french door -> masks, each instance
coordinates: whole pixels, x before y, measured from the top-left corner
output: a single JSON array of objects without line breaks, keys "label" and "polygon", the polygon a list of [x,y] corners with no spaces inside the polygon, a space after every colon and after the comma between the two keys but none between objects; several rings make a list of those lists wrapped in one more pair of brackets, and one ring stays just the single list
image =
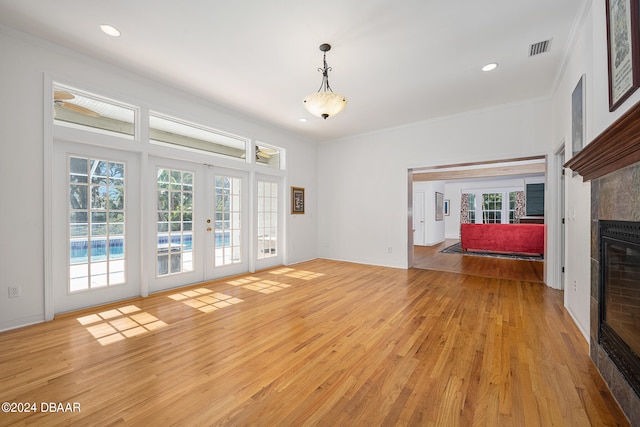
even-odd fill
[{"label": "french door", "polygon": [[146,217],[154,219],[147,222],[145,229],[145,246],[148,250],[144,261],[148,268],[149,292],[159,291],[248,271],[248,179],[244,172],[231,170],[171,159],[151,157],[149,163],[149,175],[147,181],[153,188],[145,192]]},{"label": "french door", "polygon": [[101,148],[83,144],[75,144],[56,141],[54,145],[54,178],[52,210],[54,223],[52,235],[55,249],[52,254],[54,312],[59,313],[136,296],[140,294],[140,205],[137,201],[140,197],[140,163],[138,154]]},{"label": "french door", "polygon": [[[83,144],[55,141],[54,146],[54,189],[52,208],[54,224],[52,236],[54,250],[52,254],[54,314],[60,313],[246,272],[253,268],[250,258],[255,256],[255,244],[249,237],[252,233],[249,172],[148,155],[142,162],[143,154]],[[276,219],[278,192],[272,184],[261,184],[261,200],[267,203],[260,220],[262,265],[282,261],[277,244],[281,237]]]}]

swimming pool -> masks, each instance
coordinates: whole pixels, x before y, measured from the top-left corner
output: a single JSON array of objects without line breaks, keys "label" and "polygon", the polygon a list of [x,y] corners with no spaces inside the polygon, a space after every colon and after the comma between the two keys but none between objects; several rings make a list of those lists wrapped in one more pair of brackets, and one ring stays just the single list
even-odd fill
[{"label": "swimming pool", "polygon": [[[71,264],[86,263],[88,260],[90,252],[92,262],[107,260],[107,254],[111,260],[124,258],[125,252],[125,237],[121,236],[107,238],[93,238],[89,241],[87,238],[79,239],[72,239],[70,242],[70,260]],[[191,233],[185,233],[183,234],[164,234],[158,236],[156,249],[159,253],[171,251],[180,251],[187,252],[193,250],[193,237]],[[215,236],[215,247],[230,246],[231,235],[229,231],[216,231]]]}]

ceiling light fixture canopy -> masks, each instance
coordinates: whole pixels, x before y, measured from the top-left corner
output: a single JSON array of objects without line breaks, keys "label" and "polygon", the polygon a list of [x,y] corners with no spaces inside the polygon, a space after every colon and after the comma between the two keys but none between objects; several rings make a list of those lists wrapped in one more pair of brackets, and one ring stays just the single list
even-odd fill
[{"label": "ceiling light fixture canopy", "polygon": [[345,97],[339,94],[333,92],[329,84],[328,77],[328,73],[332,68],[327,66],[326,57],[326,52],[331,49],[331,45],[324,43],[319,48],[323,53],[323,68],[318,68],[318,71],[322,72],[323,76],[321,85],[318,91],[304,98],[303,102],[305,107],[312,115],[326,119],[339,113],[346,107],[347,101]]}]

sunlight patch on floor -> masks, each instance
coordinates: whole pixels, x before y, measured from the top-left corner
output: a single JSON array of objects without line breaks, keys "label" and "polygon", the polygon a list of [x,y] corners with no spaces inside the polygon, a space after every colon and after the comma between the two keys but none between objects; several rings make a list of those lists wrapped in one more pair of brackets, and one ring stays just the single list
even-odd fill
[{"label": "sunlight patch on floor", "polygon": [[227,283],[232,285],[235,286],[241,286],[258,281],[262,280],[262,279],[255,277],[245,277],[243,278],[242,278],[227,282]]},{"label": "sunlight patch on floor", "polygon": [[269,280],[262,280],[260,281],[245,285],[243,288],[260,292],[266,294],[272,293],[290,287],[290,285]]},{"label": "sunlight patch on floor", "polygon": [[81,325],[86,326],[87,331],[103,346],[132,337],[141,335],[168,325],[154,316],[142,310],[134,305],[130,305],[77,318],[78,321]]},{"label": "sunlight patch on floor", "polygon": [[206,313],[209,313],[221,308],[227,307],[244,301],[244,300],[225,294],[213,291],[206,288],[199,288],[170,295],[169,298],[179,301],[188,306],[199,310]]},{"label": "sunlight patch on floor", "polygon": [[278,275],[283,275],[287,277],[298,278],[304,280],[310,280],[324,276],[324,274],[301,270],[297,270],[292,268],[280,268],[282,269],[273,270],[268,273]]},{"label": "sunlight patch on floor", "polygon": [[226,283],[236,286],[240,286],[247,289],[259,292],[266,294],[272,293],[290,287],[291,285],[274,281],[263,279],[256,277],[246,277],[237,279]]}]

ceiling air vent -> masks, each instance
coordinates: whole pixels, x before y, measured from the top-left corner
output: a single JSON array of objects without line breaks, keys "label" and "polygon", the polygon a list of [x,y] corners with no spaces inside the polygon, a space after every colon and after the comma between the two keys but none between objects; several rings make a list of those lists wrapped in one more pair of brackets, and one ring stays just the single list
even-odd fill
[{"label": "ceiling air vent", "polygon": [[547,52],[549,49],[551,41],[551,39],[543,41],[531,45],[530,47],[529,56],[530,57]]}]

